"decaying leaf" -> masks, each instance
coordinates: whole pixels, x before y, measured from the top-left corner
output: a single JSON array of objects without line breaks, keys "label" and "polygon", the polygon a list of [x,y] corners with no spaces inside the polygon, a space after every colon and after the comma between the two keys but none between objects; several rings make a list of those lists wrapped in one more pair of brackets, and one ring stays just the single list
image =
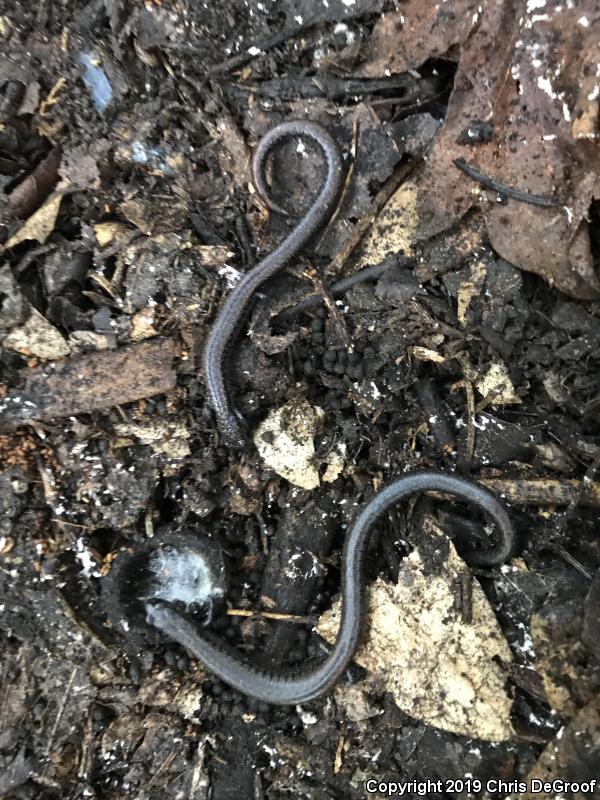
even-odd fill
[{"label": "decaying leaf", "polygon": [[491,364],[488,370],[476,382],[476,388],[487,401],[492,405],[518,404],[522,401],[516,394],[506,366],[504,362],[498,361]]},{"label": "decaying leaf", "polygon": [[268,417],[260,424],[255,433],[253,439],[260,455],[268,466],[295,485],[308,490],[316,488],[320,482],[315,456],[314,439],[321,427],[324,415],[320,408],[311,406],[305,399],[291,401],[270,413]]},{"label": "decaying leaf", "polygon": [[35,240],[42,244],[46,241],[54,229],[55,224],[62,200],[62,194],[55,193],[50,196],[39,209],[32,214],[25,222],[8,240],[4,245],[4,249],[11,248],[24,241],[31,240]]},{"label": "decaying leaf", "polygon": [[332,452],[328,459],[328,463],[322,478],[323,482],[327,483],[335,481],[343,471],[345,460],[342,454],[338,452]]},{"label": "decaying leaf", "polygon": [[182,683],[173,681],[173,675],[168,670],[164,670],[159,673],[145,676],[140,685],[139,692],[140,702],[144,703],[151,708],[161,708],[173,713],[178,713],[188,719],[193,719],[202,702],[205,693],[200,684],[203,673],[198,670],[192,676],[193,680],[187,680]]},{"label": "decaying leaf", "polygon": [[[382,17],[374,33],[372,57],[362,70],[371,76],[418,67],[429,57],[447,52],[453,45],[459,46],[458,67],[446,117],[417,184],[418,240],[425,240],[454,226],[474,204],[482,206],[491,245],[501,257],[525,270],[537,273],[573,297],[588,299],[600,295],[600,282],[593,268],[587,220],[591,199],[600,197],[600,131],[597,110],[600,87],[597,65],[600,61],[600,22],[594,0],[566,4],[555,0],[525,4],[491,0],[450,0],[444,3],[410,1],[398,13]],[[554,208],[527,204],[511,198],[500,204],[497,197],[458,170],[452,162],[459,157],[472,164],[483,173],[523,192],[555,199]]]},{"label": "decaying leaf", "polygon": [[132,341],[138,341],[155,336],[157,332],[153,325],[155,314],[154,307],[149,306],[134,314],[131,319],[132,325],[130,336]]},{"label": "decaying leaf", "polygon": [[403,2],[400,12],[382,14],[374,28],[370,44],[371,55],[362,72],[369,77],[381,77],[390,73],[400,73],[419,66],[429,57],[444,55],[455,44],[463,41],[473,25],[473,16],[481,0],[467,0],[461,3],[460,14],[445,11],[436,0],[410,0]]},{"label": "decaying leaf", "polygon": [[364,241],[361,250],[358,266],[381,263],[389,255],[403,252],[408,255],[412,252],[413,245],[418,240],[417,231],[419,218],[417,207],[418,188],[416,184],[408,182],[400,187],[383,210]]},{"label": "decaying leaf", "polygon": [[121,222],[115,221],[98,223],[93,226],[97,242],[100,247],[104,247],[116,239],[121,239],[131,232],[131,228]]},{"label": "decaying leaf", "polygon": [[[546,784],[556,781],[573,781],[579,784],[595,780],[595,792],[593,785],[591,792],[570,792],[529,790],[518,795],[519,800],[554,800],[558,797],[564,796],[578,798],[597,796],[598,784],[598,734],[600,730],[600,700],[596,697],[578,713],[569,725],[560,729],[555,739],[548,744],[525,779],[530,788],[534,779]],[[508,800],[517,800],[517,796],[511,794]]]},{"label": "decaying leaf", "polygon": [[538,611],[533,614],[531,620],[531,634],[536,655],[536,668],[541,677],[546,695],[551,706],[565,718],[571,718],[578,709],[600,693],[600,667],[595,664],[590,653],[582,641],[582,631],[584,619],[583,608],[583,598],[559,598],[555,601],[547,603]]},{"label": "decaying leaf", "polygon": [[54,360],[62,358],[70,353],[70,348],[67,342],[60,332],[39,313],[36,309],[32,307],[28,318],[23,324],[13,328],[5,338],[2,343],[5,348],[27,355],[35,356],[44,361]]},{"label": "decaying leaf", "polygon": [[472,265],[469,277],[460,284],[457,297],[458,302],[457,315],[459,322],[464,326],[466,322],[466,315],[472,299],[480,294],[482,288],[487,274],[487,268],[484,262],[478,262]]},{"label": "decaying leaf", "polygon": [[[368,590],[367,628],[363,643],[356,653],[355,661],[368,670],[370,685],[390,692],[401,709],[411,716],[447,731],[490,741],[501,741],[513,735],[510,717],[512,701],[505,688],[506,678],[497,660],[507,663],[513,659],[495,616],[480,586],[473,582],[473,623],[465,622],[456,606],[453,585],[466,568],[450,544],[449,559],[437,575],[426,570],[417,549],[401,565],[398,583],[394,586],[379,579]],[[333,642],[338,627],[340,606],[339,601],[319,622],[318,631],[327,641]],[[342,694],[346,691],[342,685],[336,692]]]},{"label": "decaying leaf", "polygon": [[189,440],[189,431],[182,423],[172,422],[166,419],[156,419],[144,424],[127,423],[116,425],[115,430],[121,437],[132,437],[144,444],[148,445],[156,452],[171,458],[183,458],[190,455]]}]

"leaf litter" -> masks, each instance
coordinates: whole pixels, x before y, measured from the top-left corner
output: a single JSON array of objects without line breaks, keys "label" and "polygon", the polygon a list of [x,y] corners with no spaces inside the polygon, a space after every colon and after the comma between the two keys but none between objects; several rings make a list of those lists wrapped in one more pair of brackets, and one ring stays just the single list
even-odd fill
[{"label": "leaf litter", "polygon": [[[365,695],[384,688],[391,693],[398,707],[411,716],[446,731],[489,741],[501,741],[515,735],[510,720],[512,699],[506,688],[506,668],[513,659],[492,607],[475,580],[472,595],[472,622],[466,622],[457,603],[456,586],[467,567],[450,544],[448,559],[437,574],[431,574],[417,548],[403,560],[395,586],[380,579],[368,587],[364,640],[354,659],[370,673],[362,687]],[[339,624],[340,602],[321,617],[316,630],[332,644]],[[342,697],[348,689],[341,685],[335,694]]]},{"label": "leaf litter", "polygon": [[[87,4],[75,20],[57,5],[55,35],[11,13],[0,17],[0,36],[9,56],[0,66],[0,237],[0,320],[3,342],[0,394],[1,509],[0,596],[5,685],[26,680],[30,660],[40,674],[20,710],[3,703],[0,732],[0,786],[28,797],[38,783],[62,793],[191,795],[201,781],[217,796],[253,796],[264,785],[268,796],[364,796],[364,780],[374,775],[525,775],[548,740],[589,735],[581,711],[597,691],[597,591],[584,592],[598,562],[594,529],[600,494],[593,469],[596,458],[598,306],[564,299],[598,297],[598,14],[589,0],[579,3],[410,0],[383,14],[381,1],[281,2],[276,18],[253,2],[192,9],[186,1],[128,6],[118,1]],[[222,543],[232,572],[231,613],[216,616],[215,631],[278,668],[322,657],[320,644],[300,626],[329,606],[344,531],[362,499],[393,475],[425,466],[466,470],[511,502],[524,527],[523,564],[473,582],[472,618],[458,602],[456,585],[470,576],[454,551],[434,570],[421,548],[409,555],[386,520],[369,564],[371,637],[356,657],[368,676],[309,708],[276,711],[254,707],[195,666],[180,649],[161,641],[128,666],[115,632],[104,621],[96,592],[116,553],[176,527]],[[294,116],[322,121],[354,158],[341,206],[324,235],[260,298],[235,358],[234,390],[261,441],[240,460],[223,453],[204,407],[200,354],[223,291],[284,233],[291,221],[260,211],[249,187],[248,159],[256,140],[274,123]],[[294,143],[273,155],[273,189],[301,209],[323,167]],[[390,256],[392,268],[329,297],[327,283]],[[276,316],[307,293],[317,302],[285,329]],[[469,523],[445,505],[439,517],[449,529]],[[263,608],[293,615],[270,632]],[[555,572],[576,602],[553,601]],[[99,655],[87,625],[109,643]],[[62,663],[39,658],[39,652],[64,652]],[[583,770],[572,749],[563,769]],[[73,748],[73,724],[81,735],[81,753]],[[373,579],[388,568],[392,582]]]},{"label": "leaf litter", "polygon": [[[532,0],[518,10],[512,2],[456,0],[441,4],[430,1],[404,3],[401,11],[383,16],[373,33],[373,57],[362,68],[370,76],[419,67],[429,57],[443,52],[451,45],[459,48],[458,66],[447,114],[423,169],[412,187],[403,186],[397,206],[394,198],[378,224],[380,230],[386,224],[394,230],[396,213],[405,214],[407,192],[414,192],[419,222],[411,230],[410,247],[456,225],[472,207],[481,209],[491,245],[499,255],[524,270],[537,273],[568,295],[589,300],[600,296],[600,282],[593,265],[587,217],[593,199],[600,199],[600,130],[597,113],[600,93],[600,22],[594,0],[572,3]],[[542,208],[488,194],[453,165],[457,157],[473,163],[483,172],[525,192],[556,198],[555,208]],[[492,134],[480,142],[476,128],[484,120]]]}]

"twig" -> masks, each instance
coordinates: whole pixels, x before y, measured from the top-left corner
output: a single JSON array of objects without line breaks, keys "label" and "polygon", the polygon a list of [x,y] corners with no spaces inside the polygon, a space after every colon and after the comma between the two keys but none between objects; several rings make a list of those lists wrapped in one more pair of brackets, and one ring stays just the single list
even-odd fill
[{"label": "twig", "polygon": [[462,383],[465,390],[467,403],[467,431],[465,453],[466,464],[470,466],[473,460],[475,449],[475,428],[474,424],[475,418],[475,402],[472,378],[472,368],[467,354],[465,352],[457,354],[456,358],[462,368],[464,377]]},{"label": "twig", "polygon": [[557,207],[563,205],[559,200],[539,195],[531,194],[509,186],[496,179],[488,176],[479,171],[475,166],[467,162],[461,158],[453,159],[453,164],[461,171],[485,187],[493,190],[502,196],[509,197],[518,201],[542,207]]},{"label": "twig", "polygon": [[496,493],[504,496],[509,502],[527,505],[570,505],[574,502],[579,506],[600,507],[600,483],[581,481],[573,479],[560,480],[552,479],[513,479],[481,478],[479,482]]},{"label": "twig", "polygon": [[169,768],[175,759],[176,755],[176,751],[171,751],[165,758],[152,777],[145,788],[150,789],[155,783],[158,777]]},{"label": "twig", "polygon": [[419,162],[418,159],[399,165],[381,188],[373,201],[369,210],[356,224],[336,255],[326,269],[325,277],[330,278],[339,273],[347,260],[364,236],[386,204],[413,171]]},{"label": "twig", "polygon": [[228,609],[226,615],[244,617],[261,617],[266,619],[270,619],[282,621],[286,621],[298,624],[314,624],[314,620],[310,617],[274,612],[266,612],[252,611],[244,609]]},{"label": "twig", "polygon": [[258,56],[263,54],[311,28],[314,24],[320,20],[319,15],[315,15],[291,30],[285,30],[276,34],[261,44],[252,47],[247,49],[243,52],[209,68],[207,75],[209,77],[219,74],[225,73],[243,66],[251,61]]},{"label": "twig", "polygon": [[460,577],[461,612],[462,621],[467,624],[472,624],[473,620],[473,573],[468,569],[461,572]]},{"label": "twig", "polygon": [[588,580],[590,581],[593,579],[593,575],[571,554],[560,544],[552,544],[552,550],[556,553]]},{"label": "twig", "polygon": [[72,686],[79,667],[75,666],[72,671],[66,688],[56,715],[56,717],[48,739],[45,754],[47,758],[50,754],[51,748],[52,747],[58,726],[63,716],[67,701],[71,693]]},{"label": "twig", "polygon": [[[339,297],[343,295],[351,288],[356,285],[373,281],[377,279],[383,274],[397,265],[397,261],[391,262],[387,259],[380,264],[366,267],[336,282],[327,289],[328,293],[333,297]],[[315,294],[305,298],[298,303],[282,311],[278,316],[281,320],[287,320],[294,317],[303,312],[324,302],[325,298],[322,294]]]}]

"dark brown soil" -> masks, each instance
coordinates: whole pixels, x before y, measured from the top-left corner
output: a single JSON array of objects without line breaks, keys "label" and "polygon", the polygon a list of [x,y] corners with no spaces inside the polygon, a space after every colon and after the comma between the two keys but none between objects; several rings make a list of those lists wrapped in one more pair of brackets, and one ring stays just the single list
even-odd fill
[{"label": "dark brown soil", "polygon": [[[461,28],[449,42],[421,26],[425,61],[379,74],[373,36],[383,11],[399,12],[383,0],[151,1],[0,2],[0,745],[0,798],[73,798],[365,798],[365,782],[478,778],[485,786],[478,794],[444,785],[428,797],[507,796],[484,783],[525,779],[545,748],[570,737],[581,746],[561,751],[559,779],[584,780],[600,775],[600,734],[591,722],[600,685],[599,608],[600,308],[596,284],[600,250],[597,162],[589,135],[548,160],[555,191],[540,183],[528,161],[522,190],[564,199],[585,228],[585,242],[552,220],[560,208],[538,208],[486,190],[457,170],[450,188],[436,160],[441,136],[472,160],[512,132],[474,120],[475,136],[457,139],[456,92],[465,106],[464,55],[470,40]],[[338,591],[343,533],[360,505],[389,479],[420,467],[458,471],[504,494],[520,538],[512,566],[476,573],[514,655],[504,666],[515,734],[499,743],[450,732],[400,710],[383,688],[363,698],[372,713],[352,715],[336,694],[297,708],[276,708],[247,699],[204,672],[183,650],[148,630],[125,630],[116,620],[109,572],[119,556],[150,543],[185,537],[199,546],[208,539],[223,557],[227,592],[209,622],[211,629],[258,663],[284,669],[322,656],[324,645],[312,628]],[[271,249],[306,208],[322,177],[322,166],[291,143],[273,157],[273,194],[294,215],[269,217],[251,187],[248,166],[252,148],[270,126],[297,117],[320,121],[336,136],[350,173],[338,210],[323,234],[258,297],[229,363],[236,404],[252,428],[284,403],[302,398],[325,413],[314,443],[321,482],[313,491],[294,486],[265,464],[252,443],[240,454],[223,448],[206,401],[200,354],[233,270],[246,271]],[[405,506],[380,526],[368,560],[368,578],[396,581],[403,558],[420,540],[425,516],[462,546],[482,528],[469,508],[429,499]],[[566,252],[544,271],[532,255],[531,233],[542,220]],[[385,260],[387,268],[333,296],[329,289],[343,278]],[[516,169],[486,154],[480,168],[513,187]],[[338,477],[323,480],[333,452],[342,455]],[[263,610],[295,616],[285,623],[257,615]],[[481,384],[499,364],[504,384]],[[498,232],[503,203],[511,236]],[[365,671],[354,665],[347,680],[360,681]],[[432,182],[430,155],[438,165],[439,186]],[[319,302],[289,310],[315,293]],[[565,173],[565,151],[578,168]],[[413,222],[405,209],[416,195]]]}]

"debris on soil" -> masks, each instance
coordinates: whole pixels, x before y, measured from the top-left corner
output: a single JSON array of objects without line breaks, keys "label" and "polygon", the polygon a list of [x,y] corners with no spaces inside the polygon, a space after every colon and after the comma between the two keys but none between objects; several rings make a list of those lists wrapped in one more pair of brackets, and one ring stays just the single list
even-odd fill
[{"label": "debris on soil", "polygon": [[563,598],[559,597],[546,603],[532,616],[531,625],[532,644],[536,654],[537,670],[541,677],[548,702],[564,719],[570,719],[581,708],[600,693],[600,665],[595,660],[583,640],[582,631],[584,620],[584,597]]},{"label": "debris on soil", "polygon": [[507,480],[499,478],[488,478],[481,480],[489,489],[513,503],[521,505],[556,506],[562,506],[572,504],[600,507],[600,483],[589,481],[542,479],[525,479]]},{"label": "debris on soil", "polygon": [[593,577],[592,583],[585,601],[582,640],[586,646],[595,656],[596,660],[600,663],[600,620],[600,570],[598,570]]},{"label": "debris on soil", "polygon": [[[547,746],[536,763],[525,778],[527,785],[534,779],[543,784],[552,786],[554,782],[585,784],[597,780],[597,760],[598,732],[600,728],[600,705],[596,697],[579,711],[576,717],[558,731],[556,738]],[[518,796],[519,800],[533,800],[537,798],[544,800],[554,800],[561,789],[556,784],[556,789],[521,792]],[[584,796],[580,791],[571,791],[567,789],[565,793],[573,797]]]},{"label": "debris on soil", "polygon": [[115,431],[122,439],[116,442],[121,446],[128,443],[132,440],[148,445],[156,452],[170,458],[184,458],[191,455],[189,444],[190,433],[183,423],[166,420],[153,420],[146,423],[124,423],[115,425]]},{"label": "debris on soil", "polygon": [[476,387],[485,400],[486,400],[492,405],[502,406],[521,403],[520,399],[515,393],[514,387],[510,379],[506,365],[501,361],[491,364],[489,368],[483,376],[475,382]]},{"label": "debris on soil", "polygon": [[32,306],[26,321],[21,325],[13,327],[10,332],[2,341],[2,346],[28,356],[35,356],[41,361],[50,361],[59,359],[70,354],[70,347],[60,332],[52,325]]},{"label": "debris on soil", "polygon": [[23,390],[11,390],[0,402],[0,430],[9,430],[31,420],[49,420],[111,407],[171,391],[175,387],[176,376],[172,368],[175,346],[172,340],[157,339],[131,345],[112,351],[96,352],[48,364],[43,367],[31,367],[22,374]]},{"label": "debris on soil", "polygon": [[[599,62],[597,16],[593,0],[572,5],[549,1],[518,13],[510,2],[494,3],[456,0],[443,4],[417,1],[404,4],[400,11],[382,16],[372,36],[372,57],[363,66],[363,73],[372,77],[417,68],[427,59],[454,44],[460,47],[455,87],[441,131],[416,186],[401,189],[403,199],[412,191],[418,220],[411,237],[412,246],[455,225],[475,203],[482,208],[492,247],[504,258],[523,269],[537,273],[569,295],[588,299],[600,296],[600,282],[594,271],[588,225],[588,212],[600,180],[598,109],[598,86],[596,66]],[[543,208],[486,195],[453,165],[455,159],[475,160],[478,169],[526,192],[555,197],[561,208]],[[482,120],[493,134],[482,138],[478,131]]]},{"label": "debris on soil", "polygon": [[315,457],[314,438],[322,427],[324,415],[320,408],[314,408],[306,401],[299,400],[290,402],[272,412],[258,427],[253,438],[260,456],[269,467],[295,485],[306,490],[314,489],[320,485],[319,473]]},{"label": "debris on soil", "polygon": [[[594,0],[414,0],[393,4],[375,0],[256,0],[52,3],[15,1],[0,12],[0,585],[0,792],[15,800],[68,797],[364,798],[366,780],[523,778],[554,763],[580,778],[599,771],[592,707],[598,688],[598,509],[600,505],[600,288],[599,25]],[[402,504],[380,519],[364,563],[377,631],[332,694],[300,707],[276,709],[235,692],[146,625],[121,626],[104,601],[123,558],[172,539],[209,542],[223,558],[225,593],[211,610],[188,608],[196,623],[264,669],[298,668],[324,659],[328,646],[313,629],[339,591],[343,539],[365,500],[394,477],[420,469],[439,469],[468,476],[502,497],[518,530],[519,552],[502,570],[467,570],[443,536],[429,541],[425,522],[434,519],[460,551],[488,536],[473,508],[428,495]],[[324,230],[256,293],[227,358],[227,388],[250,433],[243,452],[222,446],[207,401],[201,354],[228,290],[295,226],[318,192],[326,164],[303,140],[281,144],[269,159],[269,190],[288,215],[268,213],[251,186],[251,155],[264,132],[292,118],[322,123],[340,145],[347,178],[334,214]]]},{"label": "debris on soil", "polygon": [[[512,699],[506,688],[506,670],[513,657],[482,589],[475,583],[472,590],[472,620],[467,623],[457,602],[455,588],[466,567],[451,545],[448,558],[439,572],[432,574],[416,548],[402,563],[396,586],[379,580],[369,587],[364,641],[354,659],[370,673],[364,691],[367,695],[378,687],[389,691],[400,708],[409,715],[441,729],[482,740],[503,741],[514,734],[510,719]],[[330,643],[334,640],[339,620],[339,604],[321,618],[317,629]],[[343,686],[336,689],[336,696],[342,696],[346,690]]]},{"label": "debris on soil", "polygon": [[15,233],[5,242],[4,249],[14,248],[19,244],[28,240],[35,240],[41,244],[45,243],[48,238],[54,229],[62,199],[62,195],[57,193],[50,196],[39,209],[37,209]]}]

